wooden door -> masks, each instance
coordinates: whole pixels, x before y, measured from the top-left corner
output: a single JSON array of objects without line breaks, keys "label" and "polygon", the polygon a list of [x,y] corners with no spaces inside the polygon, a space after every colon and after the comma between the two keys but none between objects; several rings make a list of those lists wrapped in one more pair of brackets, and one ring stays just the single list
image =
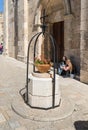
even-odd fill
[{"label": "wooden door", "polygon": [[55,40],[56,44],[57,54],[56,59],[59,61],[57,62],[61,61],[64,54],[64,22],[62,21],[63,22],[58,22],[53,24],[53,36]]}]

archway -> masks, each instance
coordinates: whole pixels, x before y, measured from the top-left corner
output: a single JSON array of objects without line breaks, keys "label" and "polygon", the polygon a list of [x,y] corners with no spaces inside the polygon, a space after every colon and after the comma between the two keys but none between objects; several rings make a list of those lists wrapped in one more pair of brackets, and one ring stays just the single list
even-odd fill
[{"label": "archway", "polygon": [[[50,29],[46,30],[52,33],[54,37],[56,42],[56,46],[58,51],[56,59],[58,58],[58,62],[59,61],[61,60],[63,55],[64,55],[64,16],[66,15],[70,15],[72,13],[71,2],[70,0],[57,0],[59,1],[55,0],[41,0],[41,1],[39,0],[38,3],[36,11],[37,10],[38,10],[41,5],[41,13],[44,8],[46,9],[46,13],[48,16],[46,19],[46,23],[48,24],[49,28]],[[49,45],[49,41],[46,45],[48,48],[49,50],[47,51],[50,53],[53,51],[50,51],[51,49]],[[52,53],[51,55],[51,61],[52,59]],[[46,49],[46,47],[42,47],[45,49]],[[48,53],[46,54],[49,55]]]}]

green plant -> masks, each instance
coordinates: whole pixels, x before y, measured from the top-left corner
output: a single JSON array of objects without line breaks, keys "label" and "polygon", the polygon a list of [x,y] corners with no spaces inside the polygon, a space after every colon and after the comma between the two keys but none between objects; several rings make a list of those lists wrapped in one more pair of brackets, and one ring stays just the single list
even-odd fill
[{"label": "green plant", "polygon": [[50,59],[47,59],[41,56],[40,58],[35,58],[35,64],[50,64]]}]

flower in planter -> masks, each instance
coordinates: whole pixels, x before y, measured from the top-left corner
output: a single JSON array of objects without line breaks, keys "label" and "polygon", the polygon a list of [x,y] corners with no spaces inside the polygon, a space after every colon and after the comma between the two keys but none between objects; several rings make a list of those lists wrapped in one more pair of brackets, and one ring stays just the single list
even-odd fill
[{"label": "flower in planter", "polygon": [[51,64],[51,63],[49,59],[46,59],[41,56],[40,58],[35,58],[35,65],[39,72],[42,73],[48,72],[49,68],[50,70]]},{"label": "flower in planter", "polygon": [[35,64],[50,64],[50,62],[51,64],[50,59],[47,59],[42,56],[39,58],[35,58]]}]

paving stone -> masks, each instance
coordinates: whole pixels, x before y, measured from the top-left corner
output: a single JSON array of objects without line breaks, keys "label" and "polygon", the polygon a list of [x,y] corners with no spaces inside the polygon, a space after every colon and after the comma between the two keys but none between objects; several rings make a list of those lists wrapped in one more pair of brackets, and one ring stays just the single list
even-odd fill
[{"label": "paving stone", "polygon": [[1,112],[0,114],[0,123],[7,121],[6,120],[3,114]]},{"label": "paving stone", "polygon": [[14,120],[9,120],[8,122],[11,128],[14,129],[20,127],[20,125],[18,121],[16,121],[13,119]]},{"label": "paving stone", "polygon": [[[0,67],[0,107],[0,111],[1,115],[0,120],[0,130],[40,130],[76,130],[74,123],[80,119],[84,121],[84,124],[88,119],[88,85],[82,83],[74,79],[68,78],[64,78],[60,76],[59,77],[61,93],[61,97],[62,97],[65,99],[69,98],[70,99],[75,103],[75,110],[72,114],[72,119],[71,117],[63,121],[47,122],[36,121],[28,119],[24,119],[24,118],[16,114],[11,108],[11,104],[13,100],[18,100],[20,99],[23,100],[20,95],[19,92],[20,89],[24,87],[25,87],[26,71],[26,67],[21,64],[18,61],[14,60],[11,58],[4,57],[0,55],[0,62],[1,60]],[[86,125],[85,123],[82,130],[84,130],[88,129]],[[65,109],[67,109],[67,103],[64,108]],[[19,101],[18,103],[18,107],[19,106],[21,102]],[[41,113],[38,114],[42,117]],[[24,114],[27,112],[25,111],[23,114]],[[22,112],[23,111],[22,109],[24,108],[21,108]],[[34,113],[35,115],[37,114],[35,113]],[[34,110],[37,111],[39,110]],[[63,109],[62,112],[63,114]],[[9,115],[9,119],[8,117]],[[79,130],[81,130],[80,128]],[[47,113],[48,115],[48,112]]]},{"label": "paving stone", "polygon": [[1,123],[0,126],[0,130],[14,130],[9,126],[8,122],[3,122],[5,123]]},{"label": "paving stone", "polygon": [[12,107],[15,112],[19,115],[23,117],[25,119],[29,119],[37,121],[43,121],[47,122],[51,121],[49,122],[61,120],[63,119],[63,120],[68,117],[71,116],[74,110],[74,104],[72,104],[71,100],[66,99],[62,99],[61,102],[60,106],[53,109],[47,110],[48,111],[44,110],[41,110],[33,109],[29,107],[21,100],[14,100],[12,103]]},{"label": "paving stone", "polygon": [[14,130],[28,130],[24,127],[19,127]]}]

